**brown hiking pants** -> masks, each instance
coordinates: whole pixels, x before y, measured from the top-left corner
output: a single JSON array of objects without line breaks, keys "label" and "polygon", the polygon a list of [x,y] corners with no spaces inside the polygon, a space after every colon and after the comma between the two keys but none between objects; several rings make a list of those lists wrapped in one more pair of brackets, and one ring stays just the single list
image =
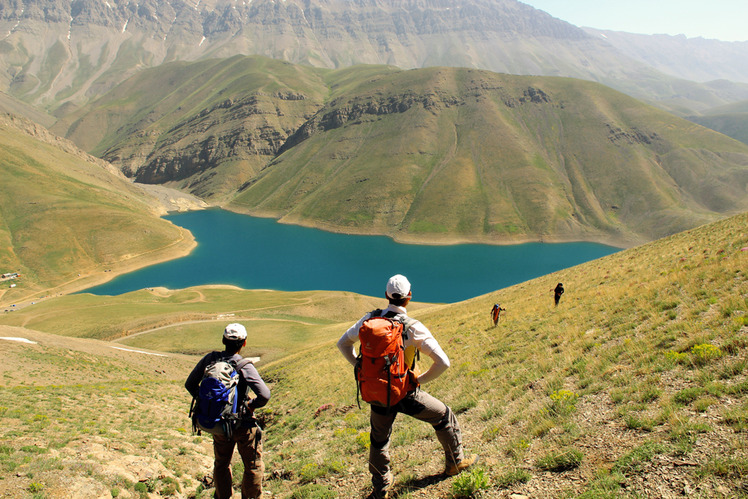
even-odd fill
[{"label": "brown hiking pants", "polygon": [[241,486],[242,499],[249,499],[260,498],[262,493],[262,482],[264,470],[264,464],[262,460],[262,429],[256,426],[252,428],[240,428],[235,430],[231,438],[220,435],[213,435],[214,458],[214,469],[215,499],[229,499],[232,495],[232,479],[230,465],[233,454],[234,448],[236,446],[244,464],[244,473]]},{"label": "brown hiking pants", "polygon": [[372,475],[372,483],[375,490],[386,490],[391,485],[392,477],[390,470],[389,444],[393,425],[397,413],[402,413],[432,425],[436,433],[437,438],[444,450],[446,464],[455,464],[462,460],[463,452],[460,428],[454,415],[450,408],[438,399],[421,390],[410,393],[400,402],[388,410],[377,406],[371,406],[370,419],[371,423],[369,463],[369,469]]}]

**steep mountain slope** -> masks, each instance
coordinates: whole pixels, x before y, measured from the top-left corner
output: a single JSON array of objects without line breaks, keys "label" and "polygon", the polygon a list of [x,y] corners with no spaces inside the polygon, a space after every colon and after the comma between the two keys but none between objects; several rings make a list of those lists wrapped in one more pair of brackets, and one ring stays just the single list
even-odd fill
[{"label": "steep mountain slope", "polygon": [[608,239],[623,244],[656,238],[695,226],[720,214],[748,209],[748,148],[738,142],[651,107],[601,85],[569,79],[509,76],[484,71],[431,68],[383,74],[376,78],[355,78],[355,69],[337,72],[333,81],[344,80],[345,86],[333,87],[332,99],[289,139],[278,157],[238,194],[231,206],[262,215],[279,217],[285,222],[318,225],[335,230],[385,233],[406,240],[428,235],[428,239],[508,241],[524,239]]},{"label": "steep mountain slope", "polygon": [[743,101],[732,105],[720,107],[708,110],[700,115],[687,117],[689,120],[717,131],[742,142],[748,144],[748,101]]},{"label": "steep mountain slope", "polygon": [[21,277],[11,289],[5,281],[0,292],[0,303],[6,305],[41,295],[79,289],[86,283],[102,282],[110,268],[130,268],[174,257],[189,251],[194,243],[190,234],[158,217],[160,207],[156,201],[130,182],[109,164],[90,156],[31,122],[4,115],[0,117],[0,238],[0,268],[3,272],[21,272]]},{"label": "steep mountain slope", "polygon": [[[113,163],[140,182],[172,185],[234,209],[337,230],[388,234],[403,239],[509,241],[532,239],[601,239],[623,244],[661,237],[746,208],[747,147],[599,85],[578,80],[512,76],[466,69],[433,68],[404,71],[390,66],[358,66],[334,71],[310,68],[258,57],[237,57],[188,63],[171,63],[133,76],[96,101],[57,123],[53,129]],[[375,195],[369,192],[378,178],[387,178],[399,187]]]},{"label": "steep mountain slope", "polygon": [[[614,48],[610,43],[515,0],[312,0],[234,2],[227,0],[203,0],[199,2],[143,0],[135,4],[127,0],[46,0],[40,3],[29,0],[0,0],[0,90],[61,116],[140,70],[176,60],[192,61],[210,57],[228,57],[238,54],[261,55],[319,67],[339,68],[357,64],[387,64],[405,68],[436,66],[471,67],[509,73],[575,77],[599,81],[636,96],[665,104],[674,99],[694,110],[730,102],[733,96],[714,89],[669,77]],[[748,87],[743,86],[741,99],[748,99]]]},{"label": "steep mountain slope", "polygon": [[54,117],[43,112],[26,103],[16,99],[3,92],[0,92],[0,113],[23,117],[43,126],[49,127],[57,121]]},{"label": "steep mountain slope", "polygon": [[708,82],[719,80],[748,83],[748,41],[732,42],[700,38],[688,38],[683,35],[674,36],[661,34],[655,35],[648,35],[584,28],[587,33],[600,37],[624,54],[661,72],[681,79],[699,82]]},{"label": "steep mountain slope", "polygon": [[[748,454],[744,443],[748,424],[748,301],[748,214],[744,214],[457,304],[414,307],[408,311],[430,328],[452,361],[452,368],[423,388],[448,403],[457,414],[466,447],[483,456],[478,470],[455,479],[442,476],[443,456],[430,426],[398,418],[392,444],[395,497],[449,498],[474,487],[487,499],[517,494],[541,498],[562,497],[675,496],[740,497],[748,487]],[[223,319],[247,323],[253,343],[273,345],[275,330],[267,330],[258,318],[299,323],[289,354],[257,366],[275,394],[267,407],[258,413],[265,426],[265,488],[275,497],[364,497],[368,492],[368,410],[357,408],[351,370],[336,350],[335,341],[354,320],[384,300],[336,293],[274,293],[194,288],[180,291],[141,291],[120,297],[70,296],[45,302],[43,308],[21,312],[39,327],[54,328],[55,319],[80,336],[116,337],[117,330],[133,332],[152,324],[166,327],[117,343],[60,336],[6,325],[15,315],[0,315],[0,340],[3,350],[0,420],[0,495],[14,498],[43,493],[48,497],[67,497],[79,493],[128,497],[150,493],[174,497],[209,497],[211,460],[210,440],[190,434],[183,379],[198,357],[174,353],[198,345],[205,350],[217,345]],[[508,309],[497,328],[492,328],[488,312],[496,301]],[[561,280],[568,290],[557,308],[553,308],[551,288]],[[76,308],[81,322],[58,320],[54,306],[67,313]],[[92,327],[108,314],[112,319],[101,332]],[[199,314],[206,320],[196,325],[190,316]]]},{"label": "steep mountain slope", "polygon": [[234,192],[238,186],[252,179],[275,154],[289,136],[322,105],[327,89],[317,70],[259,57],[237,57],[188,63],[176,62],[142,72],[119,85],[86,108],[57,122],[51,129],[75,142],[81,147],[117,165],[130,176],[143,183],[171,183],[206,198],[220,199]]}]

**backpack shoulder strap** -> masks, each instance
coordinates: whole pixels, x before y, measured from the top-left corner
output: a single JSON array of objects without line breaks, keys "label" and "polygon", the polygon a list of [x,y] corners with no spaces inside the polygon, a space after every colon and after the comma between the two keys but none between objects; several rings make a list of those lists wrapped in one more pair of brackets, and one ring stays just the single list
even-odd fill
[{"label": "backpack shoulder strap", "polygon": [[402,315],[397,318],[403,323],[404,327],[404,331],[406,331],[413,327],[417,321],[417,320],[407,316],[408,315]]},{"label": "backpack shoulder strap", "polygon": [[408,332],[413,326],[417,321],[417,320],[410,317],[405,314],[392,313],[388,312],[385,316],[389,317],[403,324],[403,334],[405,340],[408,336]]},{"label": "backpack shoulder strap", "polygon": [[379,312],[379,315],[377,315],[395,320],[403,324],[403,335],[404,339],[407,339],[409,329],[418,321],[410,317],[405,314],[389,311],[385,313],[380,309],[378,309],[371,313]]},{"label": "backpack shoulder strap", "polygon": [[237,372],[241,371],[242,368],[249,364],[252,364],[253,362],[251,359],[247,358],[242,358],[241,360],[236,363],[235,368]]},{"label": "backpack shoulder strap", "polygon": [[205,362],[203,368],[205,372],[210,367],[220,360],[220,353],[222,352],[216,351],[212,351],[204,357]]},{"label": "backpack shoulder strap", "polygon": [[[409,339],[410,330],[418,321],[404,314],[399,314],[393,318],[403,324],[402,336],[404,342]],[[420,360],[420,350],[416,347],[413,353],[412,361],[410,365],[410,369],[415,369],[416,361]]]}]

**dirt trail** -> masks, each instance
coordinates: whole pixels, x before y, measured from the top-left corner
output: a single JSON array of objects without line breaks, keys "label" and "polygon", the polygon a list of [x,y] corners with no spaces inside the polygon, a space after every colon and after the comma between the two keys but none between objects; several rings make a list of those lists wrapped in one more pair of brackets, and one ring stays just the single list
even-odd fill
[{"label": "dirt trail", "polygon": [[[110,342],[93,339],[62,336],[14,326],[0,325],[0,339],[5,359],[0,365],[0,377],[7,374],[6,380],[9,387],[14,385],[13,378],[23,382],[23,374],[28,367],[21,364],[24,356],[12,355],[17,349],[32,350],[42,355],[67,357],[73,352],[94,356],[103,360],[110,359],[125,363],[145,372],[153,371],[153,355],[165,355],[164,360],[159,361],[159,373],[179,379],[194,365],[196,357],[190,355],[152,351],[145,348],[129,348],[125,350],[121,346]],[[67,375],[75,377],[79,371],[70,371]],[[55,379],[44,379],[48,383],[54,383]],[[71,382],[70,378],[65,380]]]},{"label": "dirt trail", "polygon": [[307,325],[315,325],[315,323],[297,320],[256,317],[243,317],[229,316],[225,314],[220,315],[211,319],[193,320],[177,322],[137,332],[114,339],[112,342],[120,342],[142,335],[151,333],[156,331],[184,325],[202,323],[212,323],[222,319],[226,320],[230,318],[231,321],[239,322],[256,321],[292,322],[293,323]]}]

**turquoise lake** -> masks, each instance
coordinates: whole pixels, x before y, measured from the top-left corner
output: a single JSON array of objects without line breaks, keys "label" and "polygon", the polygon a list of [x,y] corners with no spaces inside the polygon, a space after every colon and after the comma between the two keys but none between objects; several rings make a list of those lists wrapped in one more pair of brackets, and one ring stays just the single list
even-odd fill
[{"label": "turquoise lake", "polygon": [[256,218],[215,209],[169,215],[165,218],[191,231],[199,244],[190,255],[120,276],[107,283],[84,291],[99,295],[116,295],[140,289],[161,286],[172,289],[208,284],[228,284],[247,289],[270,289],[288,291],[317,290],[342,290],[378,297],[383,296],[385,283],[390,276],[399,273],[409,277],[415,301],[442,303],[457,302],[617,252],[619,248],[593,243],[531,243],[508,246],[469,244],[441,246],[399,244],[387,237],[337,234],[309,228],[280,224],[271,219]]}]

